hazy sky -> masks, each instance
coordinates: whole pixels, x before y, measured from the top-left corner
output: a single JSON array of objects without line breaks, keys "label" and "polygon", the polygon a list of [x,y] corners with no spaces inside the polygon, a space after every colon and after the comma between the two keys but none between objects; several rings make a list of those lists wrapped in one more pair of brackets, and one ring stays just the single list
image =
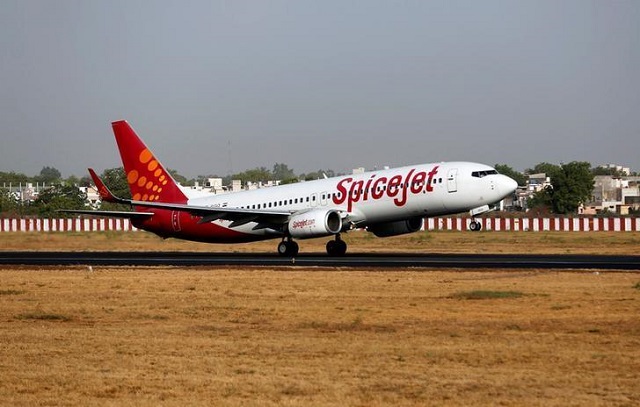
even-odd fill
[{"label": "hazy sky", "polygon": [[640,1],[601,0],[497,1],[90,1],[0,1],[0,170],[37,175],[43,166],[57,167],[64,175],[85,175],[88,165],[99,171],[121,165],[109,122],[126,118],[165,165],[185,175],[220,174],[284,162],[298,173],[330,168],[340,172],[363,166],[368,168],[450,160],[471,160],[489,164],[506,163],[521,171],[543,161],[555,163],[583,160],[596,164],[613,162],[640,170]]}]

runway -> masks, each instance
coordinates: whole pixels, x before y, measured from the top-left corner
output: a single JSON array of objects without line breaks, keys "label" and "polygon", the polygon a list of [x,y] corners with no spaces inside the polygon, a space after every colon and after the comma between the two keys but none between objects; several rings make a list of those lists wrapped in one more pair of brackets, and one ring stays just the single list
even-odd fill
[{"label": "runway", "polygon": [[551,269],[583,269],[640,271],[640,256],[602,255],[476,254],[429,254],[355,253],[340,257],[330,257],[320,254],[302,254],[294,258],[284,258],[272,253],[143,252],[21,252],[0,252],[0,265],[47,266],[89,265],[94,266],[177,266],[181,267],[200,266],[237,266],[298,267],[308,267],[389,269],[394,268],[446,269],[491,268],[530,269],[534,268]]}]

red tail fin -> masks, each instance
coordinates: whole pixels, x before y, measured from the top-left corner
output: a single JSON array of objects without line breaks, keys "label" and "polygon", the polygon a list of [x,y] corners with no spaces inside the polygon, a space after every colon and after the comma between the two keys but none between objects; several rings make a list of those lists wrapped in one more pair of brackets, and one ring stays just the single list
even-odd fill
[{"label": "red tail fin", "polygon": [[175,181],[126,121],[115,121],[112,125],[131,192],[133,201],[155,201],[175,203],[187,203],[187,198]]}]

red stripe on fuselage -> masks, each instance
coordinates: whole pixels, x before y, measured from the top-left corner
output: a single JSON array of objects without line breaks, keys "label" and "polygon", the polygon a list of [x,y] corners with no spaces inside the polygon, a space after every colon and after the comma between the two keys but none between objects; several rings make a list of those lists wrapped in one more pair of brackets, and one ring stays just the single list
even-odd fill
[{"label": "red stripe on fuselage", "polygon": [[250,234],[237,231],[211,222],[199,224],[200,217],[195,217],[186,212],[176,212],[178,224],[174,224],[173,212],[169,210],[155,209],[152,217],[142,220],[134,220],[133,223],[136,228],[142,229],[156,234],[164,238],[170,237],[194,241],[210,243],[238,243],[255,241],[267,239],[274,237],[260,234]]}]

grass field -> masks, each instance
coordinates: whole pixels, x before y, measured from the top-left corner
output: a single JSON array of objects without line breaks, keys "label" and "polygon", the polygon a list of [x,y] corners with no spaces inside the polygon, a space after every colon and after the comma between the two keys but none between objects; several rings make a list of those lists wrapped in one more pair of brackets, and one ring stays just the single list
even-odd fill
[{"label": "grass field", "polygon": [[[103,405],[167,406],[200,405],[256,406],[495,405],[573,405],[634,406],[640,404],[640,273],[578,271],[566,272],[498,270],[493,271],[427,270],[368,271],[314,269],[100,268],[72,267],[63,269],[0,268],[0,405],[14,406]],[[479,239],[485,252],[581,252],[633,253],[638,247],[636,234],[492,234],[434,233],[387,240],[351,235],[352,251],[389,251],[476,252]],[[207,246],[164,241],[142,233],[121,235],[87,235],[22,234],[2,239],[3,249],[46,250],[226,250],[227,246]],[[240,246],[241,250],[273,251],[274,242]],[[300,247],[320,251],[325,240],[303,241]]]}]

